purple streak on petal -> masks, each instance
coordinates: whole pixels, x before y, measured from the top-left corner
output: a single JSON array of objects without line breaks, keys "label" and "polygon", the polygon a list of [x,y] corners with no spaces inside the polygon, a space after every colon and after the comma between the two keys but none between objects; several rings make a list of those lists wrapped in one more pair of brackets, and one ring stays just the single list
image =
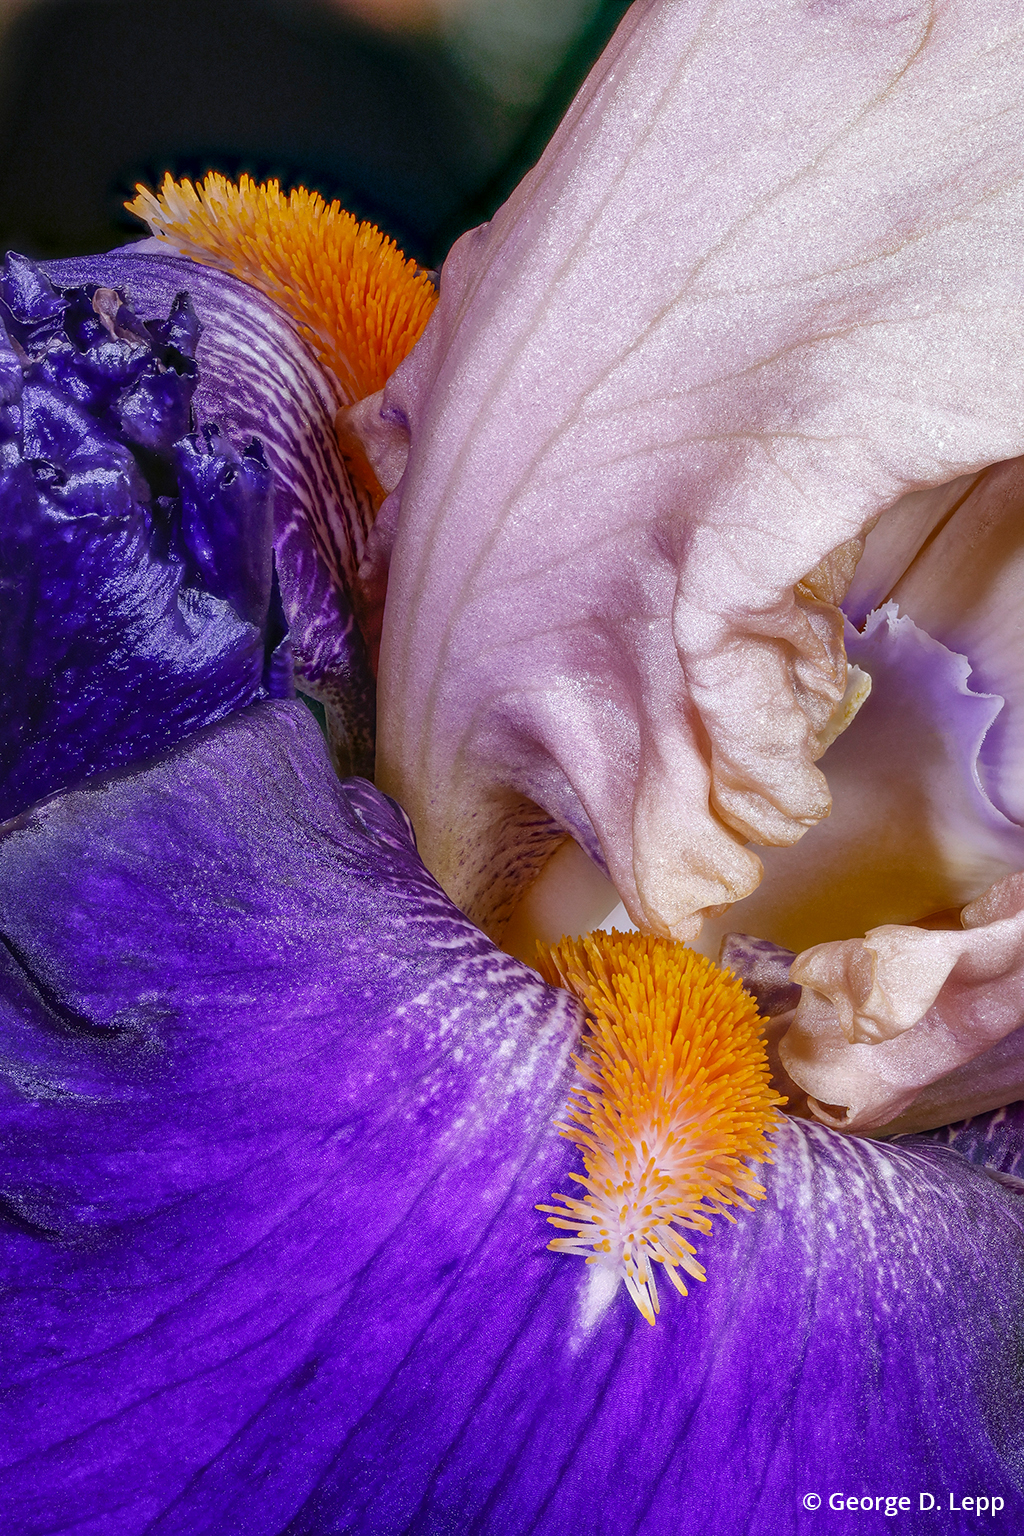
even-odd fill
[{"label": "purple streak on petal", "polygon": [[793,1010],[799,1001],[802,988],[790,980],[789,971],[796,954],[772,942],[743,933],[728,933],[723,940],[718,962],[724,968],[728,968],[743,981],[744,987],[754,998],[762,1015],[770,1017]]},{"label": "purple streak on petal", "polygon": [[[507,1288],[486,1316],[491,1348],[484,1360],[466,1317],[443,1315],[412,1351],[291,1531],[309,1536],[336,1528],[362,1533],[467,1530],[512,1532],[701,1530],[788,1533],[821,1529],[799,1504],[807,1490],[910,1493],[964,1477],[998,1482],[1017,1520],[1024,1509],[1012,1467],[1019,1454],[1014,1357],[1021,1297],[1024,1202],[945,1149],[896,1150],[790,1122],[778,1139],[778,1158],[769,1180],[769,1206],[708,1245],[709,1281],[678,1306],[666,1304],[654,1331],[617,1303],[588,1333],[556,1277],[526,1268],[514,1313]],[[500,1265],[499,1239],[469,1271],[480,1293]],[[998,1252],[1009,1268],[990,1289],[985,1278]],[[444,1399],[431,1385],[431,1364],[447,1387]],[[385,1468],[418,1473],[411,1488]],[[982,1286],[985,1317],[975,1329]]]},{"label": "purple streak on petal", "polygon": [[909,1146],[943,1145],[951,1147],[969,1161],[994,1173],[1024,1181],[1024,1102],[1018,1101],[989,1112],[935,1130],[901,1138],[898,1145]]},{"label": "purple streak on petal", "polygon": [[375,688],[363,638],[354,617],[351,597],[373,515],[368,497],[352,485],[337,445],[334,422],[338,410],[347,404],[335,382],[318,366],[286,315],[254,289],[222,273],[179,257],[155,254],[128,247],[105,256],[49,264],[47,269],[59,282],[99,281],[125,289],[139,314],[166,308],[176,294],[187,289],[204,329],[196,352],[202,375],[193,404],[200,424],[219,423],[236,442],[256,435],[265,446],[275,480],[274,516],[276,560],[299,688],[325,704],[336,763],[343,772],[372,773],[375,720]]},{"label": "purple streak on petal", "polygon": [[733,971],[742,981],[745,989],[754,999],[763,1018],[767,1020],[764,1036],[771,1077],[771,1087],[784,1098],[787,1114],[809,1115],[805,1093],[792,1079],[782,1064],[778,1048],[792,1021],[793,1012],[800,1000],[802,988],[790,979],[790,968],[795,957],[794,953],[768,940],[734,932],[724,935],[718,957],[718,964]]},{"label": "purple streak on petal", "polygon": [[667,1295],[655,1330],[623,1298],[588,1294],[586,1267],[545,1250],[550,1230],[533,1206],[563,1182],[575,1159],[549,1125],[563,1107],[576,1007],[491,945],[448,902],[416,857],[404,814],[365,783],[337,784],[301,705],[262,703],[190,738],[158,765],[39,807],[0,840],[3,1052],[7,1274],[0,1522],[26,1536],[72,1527],[109,1536],[488,1533],[818,1532],[822,1518],[799,1508],[804,1492],[992,1488],[1006,1498],[1007,1529],[1021,1522],[1018,1339],[1024,1295],[1024,1200],[946,1145],[885,1146],[790,1122],[778,1133],[766,1204],[700,1244],[710,1277],[685,1300]]},{"label": "purple streak on petal", "polygon": [[[0,568],[0,821],[55,790],[112,767],[152,757],[188,733],[261,696],[269,655],[282,636],[267,629],[272,583],[269,474],[257,444],[239,454],[224,437],[185,438],[196,381],[195,363],[180,350],[194,340],[197,325],[186,301],[178,301],[152,335],[112,290],[85,287],[57,293],[38,267],[11,256],[0,279],[0,318],[6,316],[11,338],[0,331]],[[282,686],[284,668],[277,664],[272,684]]]},{"label": "purple streak on petal", "polygon": [[381,419],[389,425],[396,425],[408,430],[408,419],[404,410],[396,406],[389,406],[381,409]]}]

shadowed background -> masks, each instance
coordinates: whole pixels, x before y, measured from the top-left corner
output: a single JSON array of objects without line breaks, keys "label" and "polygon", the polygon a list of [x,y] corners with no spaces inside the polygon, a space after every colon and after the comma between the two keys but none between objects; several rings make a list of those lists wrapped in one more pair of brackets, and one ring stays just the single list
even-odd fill
[{"label": "shadowed background", "polygon": [[154,184],[166,170],[195,178],[209,169],[279,178],[285,188],[303,183],[379,224],[419,261],[437,266],[459,232],[489,217],[540,152],[587,70],[628,7],[626,0],[33,0],[0,0],[0,242],[40,258],[104,250],[143,232],[121,206],[138,179]]}]

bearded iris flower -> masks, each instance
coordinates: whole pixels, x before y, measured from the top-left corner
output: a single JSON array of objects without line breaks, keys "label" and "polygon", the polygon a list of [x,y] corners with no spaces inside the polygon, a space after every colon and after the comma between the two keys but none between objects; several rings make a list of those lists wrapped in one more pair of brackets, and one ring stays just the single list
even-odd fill
[{"label": "bearded iris flower", "polygon": [[[220,270],[238,255],[205,245],[202,265],[146,247],[40,274],[16,262],[6,273],[5,472],[16,489],[14,614],[8,740],[27,749],[0,849],[4,1020],[5,1393],[0,1508],[17,1531],[263,1532],[801,1530],[816,1521],[805,1494],[989,1496],[1019,1510],[1019,1331],[1024,1297],[1023,1116],[1012,1108],[887,1144],[793,1118],[773,1130],[766,1202],[693,1242],[709,1276],[647,1324],[610,1269],[551,1251],[543,1206],[579,1172],[578,1152],[555,1129],[579,1089],[580,1004],[491,942],[575,855],[551,852],[570,831],[645,928],[696,938],[699,914],[750,895],[758,868],[749,841],[812,852],[827,794],[812,764],[846,693],[840,598],[867,525],[907,527],[905,492],[972,477],[946,500],[970,513],[1024,443],[1016,406],[1021,291],[1006,232],[1019,230],[1019,37],[1001,8],[780,7],[755,48],[738,9],[637,5],[542,162],[492,226],[455,247],[423,341],[363,398],[317,331],[317,268],[285,260],[284,305]],[[994,751],[995,704],[968,700],[950,752],[986,840],[967,880],[1009,855],[1016,818]],[[300,690],[325,703],[336,760],[367,766],[369,662],[380,638],[379,784],[336,777],[310,711],[288,693],[282,617]],[[926,701],[969,693],[953,624],[890,662]],[[853,598],[902,601],[903,566],[871,536]],[[948,956],[954,930],[911,928],[943,906],[986,903],[990,881],[894,919]],[[864,655],[873,693],[829,753],[851,751],[885,693],[882,665]],[[800,946],[799,879],[779,870],[780,944]],[[942,134],[918,160],[893,148],[925,129],[940,85]],[[164,245],[187,236],[181,190],[155,210]],[[571,922],[595,887],[575,879],[561,909]],[[840,1011],[803,954],[804,991]],[[390,495],[378,511],[358,443]],[[983,988],[1009,976],[967,955]],[[821,1116],[845,1104],[807,1086]]]}]

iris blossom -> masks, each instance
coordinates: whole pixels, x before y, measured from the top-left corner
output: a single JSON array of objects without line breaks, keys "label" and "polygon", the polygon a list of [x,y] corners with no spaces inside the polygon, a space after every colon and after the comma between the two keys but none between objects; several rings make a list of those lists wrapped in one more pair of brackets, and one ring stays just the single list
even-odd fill
[{"label": "iris blossom", "polygon": [[[829,1495],[910,1501],[904,1524],[974,1529],[977,1499],[1020,1521],[1020,1331],[1024,1314],[1024,1111],[1014,1098],[1020,821],[1012,552],[1020,411],[1021,29],[1009,5],[775,5],[753,36],[745,6],[636,4],[539,164],[490,226],[458,242],[423,337],[385,379],[331,319],[347,307],[379,338],[373,283],[346,299],[331,287],[338,214],[304,204],[304,238],[267,256],[276,196],[208,185],[205,215],[182,187],[143,200],[159,243],[46,269],[10,258],[2,279],[5,828],[0,839],[4,1301],[1,1508],[5,1530],[173,1533],[804,1531],[831,1521]],[[548,1250],[552,1195],[579,1185],[594,1076],[611,1120],[616,1008],[656,1041],[657,1093],[684,1079],[674,982],[643,1007],[578,975],[580,948],[560,947],[547,981],[500,945],[592,926],[619,898],[658,956],[666,937],[726,945],[765,1013],[791,1115],[769,1129],[770,1157],[734,1138],[683,1235],[708,1279],[666,1299],[652,1328],[623,1259]],[[755,1027],[729,1012],[672,1123],[711,1124],[707,1084]],[[753,1057],[731,1113],[772,1104]],[[379,645],[378,787],[335,770],[369,767]],[[919,1106],[914,1134],[870,1140],[847,1129],[884,1127]],[[410,344],[430,297],[387,312]]]}]

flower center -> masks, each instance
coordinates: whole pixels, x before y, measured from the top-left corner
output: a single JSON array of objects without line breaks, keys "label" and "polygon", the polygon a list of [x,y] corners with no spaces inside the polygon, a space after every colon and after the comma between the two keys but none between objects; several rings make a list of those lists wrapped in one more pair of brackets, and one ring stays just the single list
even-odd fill
[{"label": "flower center", "polygon": [[328,206],[320,195],[301,188],[284,195],[277,180],[258,185],[243,173],[237,186],[213,171],[198,185],[166,175],[158,195],[139,184],[135,200],[125,206],[174,248],[198,262],[230,273],[266,294],[297,321],[318,356],[355,402],[379,389],[421,336],[438,297],[430,277],[372,224],[357,221],[335,201]]},{"label": "flower center", "polygon": [[643,1316],[653,1325],[659,1309],[654,1264],[662,1264],[679,1293],[688,1294],[679,1270],[703,1282],[706,1273],[680,1229],[708,1232],[715,1214],[734,1222],[729,1207],[752,1209],[747,1202],[765,1197],[748,1163],[771,1162],[766,1134],[780,1121],[776,1109],[785,1101],[768,1086],[769,1070],[757,1006],[735,977],[679,942],[617,930],[539,947],[543,978],[572,991],[587,1009],[586,1055],[574,1060],[582,1079],[560,1132],[582,1149],[586,1173],[569,1175],[588,1192],[581,1198],[555,1193],[560,1206],[539,1206],[552,1224],[575,1235],[551,1241],[549,1247],[617,1272]]}]

